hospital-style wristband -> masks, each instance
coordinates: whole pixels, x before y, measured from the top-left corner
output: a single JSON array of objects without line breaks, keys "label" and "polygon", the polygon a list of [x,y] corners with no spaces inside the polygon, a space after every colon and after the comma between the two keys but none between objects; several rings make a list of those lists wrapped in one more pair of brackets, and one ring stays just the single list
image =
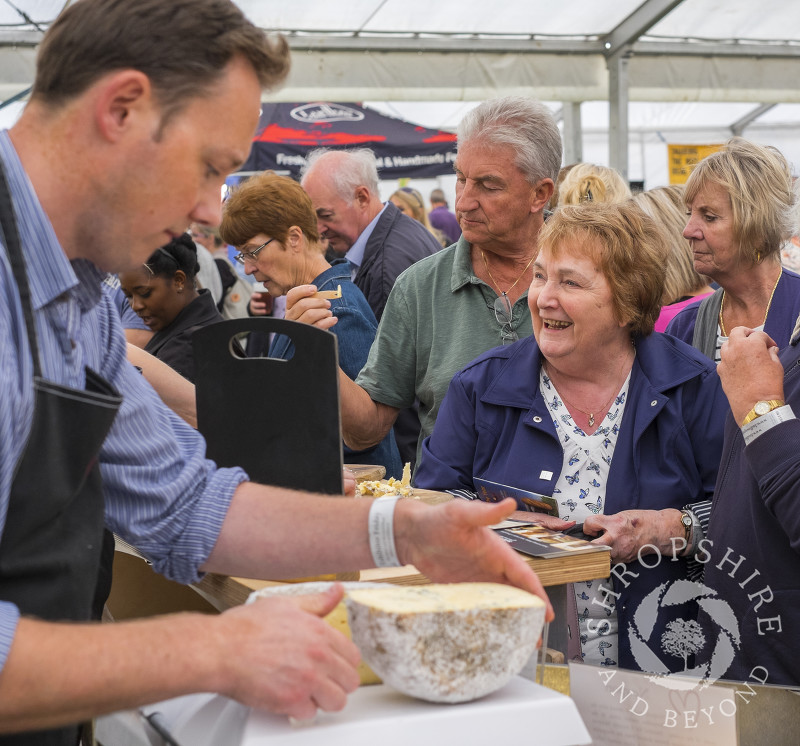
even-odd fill
[{"label": "hospital-style wristband", "polygon": [[787,404],[774,409],[763,415],[755,418],[740,428],[747,446],[765,432],[777,425],[795,418],[793,411],[791,406]]},{"label": "hospital-style wristband", "polygon": [[397,554],[394,538],[394,511],[400,496],[385,496],[374,499],[369,511],[368,526],[369,540],[372,557],[377,567],[397,567],[402,566]]}]

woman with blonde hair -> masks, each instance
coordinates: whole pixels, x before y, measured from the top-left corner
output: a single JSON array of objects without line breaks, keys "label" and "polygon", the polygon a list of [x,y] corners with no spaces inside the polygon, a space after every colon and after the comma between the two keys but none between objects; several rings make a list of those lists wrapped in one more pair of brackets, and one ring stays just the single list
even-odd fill
[{"label": "woman with blonde hair", "polygon": [[683,198],[683,188],[680,184],[652,189],[633,196],[634,201],[664,229],[670,250],[666,266],[666,274],[662,301],[663,305],[655,326],[655,331],[664,332],[670,320],[688,305],[698,302],[704,297],[712,293],[708,278],[698,273],[694,268],[692,251],[688,242],[683,235],[686,219]]},{"label": "woman with blonde hair", "polygon": [[793,185],[793,190],[795,197],[794,207],[792,211],[793,223],[793,229],[791,237],[785,242],[781,252],[781,261],[783,266],[796,272],[800,272],[800,178],[795,178]]},{"label": "woman with blonde hair", "polygon": [[784,242],[792,233],[792,210],[794,199],[790,170],[784,156],[776,148],[762,146],[740,138],[733,138],[719,151],[703,159],[689,176],[684,195],[689,217],[684,233],[692,248],[696,271],[713,279],[720,287],[713,295],[681,311],[668,325],[667,332],[691,344],[712,359],[719,361],[721,347],[731,329],[741,326],[765,331],[781,350],[787,345],[800,311],[800,276],[780,266],[780,252]]},{"label": "woman with blonde hair", "polygon": [[443,232],[431,226],[422,195],[418,190],[408,187],[401,187],[390,196],[390,201],[403,213],[420,223],[431,232],[443,247],[449,246],[451,243]]},{"label": "woman with blonde hair", "polygon": [[579,163],[569,170],[559,188],[558,195],[558,205],[573,205],[588,202],[597,202],[620,203],[631,197],[631,192],[629,186],[620,174],[614,169],[599,165],[587,163]]},{"label": "woman with blonde hair", "polygon": [[555,210],[559,203],[559,195],[560,189],[567,175],[579,163],[573,163],[564,166],[560,169],[557,176],[553,193],[547,207],[551,212]]}]

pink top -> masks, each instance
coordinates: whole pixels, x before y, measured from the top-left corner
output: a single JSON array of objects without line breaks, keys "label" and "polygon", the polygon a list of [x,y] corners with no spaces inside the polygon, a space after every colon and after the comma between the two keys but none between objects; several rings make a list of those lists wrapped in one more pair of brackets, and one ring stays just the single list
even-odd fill
[{"label": "pink top", "polygon": [[664,306],[661,309],[660,314],[653,329],[657,332],[664,332],[669,322],[682,310],[688,306],[699,302],[712,293],[706,293],[706,294],[695,296],[683,301]]}]

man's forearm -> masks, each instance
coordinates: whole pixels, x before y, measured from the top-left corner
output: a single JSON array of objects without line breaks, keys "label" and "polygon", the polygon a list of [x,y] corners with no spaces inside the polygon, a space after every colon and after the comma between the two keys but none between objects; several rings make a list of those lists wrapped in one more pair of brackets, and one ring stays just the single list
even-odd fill
[{"label": "man's forearm", "polygon": [[55,624],[22,618],[0,677],[0,732],[40,730],[76,723],[105,713],[132,708],[196,692],[214,692],[232,698],[248,706],[305,719],[320,709],[334,711],[345,707],[347,694],[358,686],[358,649],[343,635],[322,620],[342,598],[341,586],[333,586],[324,592],[290,599],[275,597],[232,608],[219,615],[181,614],[133,622],[106,624]]},{"label": "man's forearm", "polygon": [[160,360],[134,345],[128,343],[127,350],[127,356],[130,362],[141,369],[143,375],[167,406],[193,427],[197,427],[196,397],[194,385],[174,370]]},{"label": "man's forearm", "polygon": [[213,672],[220,671],[218,661],[204,642],[209,637],[212,617],[195,614],[183,614],[158,619],[114,624],[57,624],[21,618],[5,667],[0,674],[0,733],[46,729],[83,721],[101,714],[134,707],[189,693],[219,690],[220,683]]},{"label": "man's forearm", "polygon": [[236,490],[214,549],[202,569],[223,574],[268,579],[290,578],[324,573],[353,571],[374,566],[369,546],[367,524],[370,501],[343,497],[317,496],[286,489],[243,482]]},{"label": "man's forearm", "polygon": [[362,450],[373,447],[382,441],[394,424],[400,410],[374,401],[367,392],[340,370],[339,375],[343,439],[348,446],[354,450]]}]

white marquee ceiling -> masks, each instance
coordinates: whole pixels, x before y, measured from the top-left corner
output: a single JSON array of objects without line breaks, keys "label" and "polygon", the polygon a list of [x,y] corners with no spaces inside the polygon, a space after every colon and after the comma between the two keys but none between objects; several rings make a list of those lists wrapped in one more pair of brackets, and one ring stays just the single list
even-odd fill
[{"label": "white marquee ceiling", "polygon": [[[763,131],[800,141],[800,2],[794,0],[639,0],[503,0],[502,4],[481,0],[393,0],[235,0],[256,25],[287,34],[293,50],[293,69],[283,90],[266,94],[273,101],[360,101],[424,125],[451,129],[477,100],[514,93],[549,101],[555,112],[576,112],[569,102],[581,102],[579,128],[588,147],[594,133],[609,132],[609,112],[619,111],[619,104],[609,108],[611,69],[622,70],[626,77],[631,150],[651,140],[725,139],[739,123],[754,140]],[[0,0],[0,102],[23,92],[33,81],[35,45],[66,0]],[[0,110],[0,123],[14,112],[13,106]],[[634,156],[630,176],[637,179]]]},{"label": "white marquee ceiling", "polygon": [[[502,4],[473,0],[355,0],[237,0],[242,10],[259,26],[287,33],[296,52],[293,71],[286,87],[275,96],[284,100],[306,99],[479,100],[490,95],[524,91],[541,99],[575,101],[603,100],[609,97],[605,50],[630,40],[630,100],[689,101],[800,102],[800,2],[789,0],[571,0],[556,5],[550,0],[503,0]],[[33,46],[66,0],[0,0],[0,96],[6,98],[29,84],[33,69]]]}]

